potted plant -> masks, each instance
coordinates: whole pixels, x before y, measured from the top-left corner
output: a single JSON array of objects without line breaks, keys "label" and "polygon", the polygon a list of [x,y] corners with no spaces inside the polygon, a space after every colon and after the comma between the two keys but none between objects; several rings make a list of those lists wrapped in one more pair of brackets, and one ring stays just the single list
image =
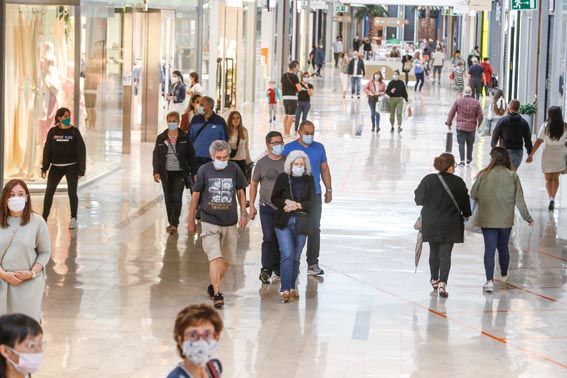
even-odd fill
[{"label": "potted plant", "polygon": [[525,105],[520,105],[519,112],[522,116],[529,124],[531,130],[533,131],[533,122],[534,116],[537,110],[537,106],[535,102],[534,103],[524,104]]}]

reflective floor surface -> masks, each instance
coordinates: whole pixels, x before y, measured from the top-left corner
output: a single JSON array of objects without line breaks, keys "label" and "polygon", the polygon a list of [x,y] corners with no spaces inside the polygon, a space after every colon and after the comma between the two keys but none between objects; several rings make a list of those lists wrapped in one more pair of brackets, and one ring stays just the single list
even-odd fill
[{"label": "reflective floor surface", "polygon": [[[549,213],[539,161],[519,169],[529,207],[536,222],[532,228],[520,223],[514,229],[510,283],[498,283],[494,295],[484,295],[483,243],[480,235],[467,235],[465,244],[456,245],[446,301],[430,297],[427,250],[416,274],[413,259],[416,234],[412,227],[419,210],[413,202],[413,191],[424,174],[432,172],[432,159],[445,148],[444,121],[454,97],[447,87],[427,84],[421,97],[410,96],[415,115],[405,124],[402,134],[390,134],[387,115],[382,114],[382,132],[370,133],[368,106],[364,98],[358,101],[339,97],[339,80],[331,70],[315,82],[316,93],[310,117],[317,125],[316,139],[325,144],[333,177],[334,201],[323,208],[321,262],[325,277],[306,277],[304,258],[300,278],[301,301],[291,304],[280,303],[277,284],[263,286],[259,283],[261,230],[258,219],[239,236],[238,263],[225,280],[227,302],[222,314],[226,327],[219,352],[227,377],[567,377],[567,300],[564,289],[567,282],[567,190],[561,186],[554,213]],[[207,302],[207,262],[198,242],[183,229],[179,237],[165,236],[166,219],[161,187],[152,181],[151,144],[142,144],[123,160],[123,169],[80,190],[80,228],[74,232],[67,230],[69,211],[66,195],[57,196],[49,224],[54,244],[53,262],[48,268],[48,288],[45,294],[43,323],[48,344],[43,369],[36,377],[163,377],[179,362],[171,331],[177,311],[189,303]],[[252,138],[253,157],[262,153],[264,135],[269,129],[265,103],[243,114]],[[475,174],[487,160],[489,139],[479,137],[475,145],[474,166],[457,171],[471,185]],[[41,197],[34,197],[36,211],[41,207]]]}]

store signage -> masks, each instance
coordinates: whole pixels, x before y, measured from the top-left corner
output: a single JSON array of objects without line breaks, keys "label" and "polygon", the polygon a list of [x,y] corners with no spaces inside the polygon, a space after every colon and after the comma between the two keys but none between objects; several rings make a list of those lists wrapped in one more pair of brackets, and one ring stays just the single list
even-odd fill
[{"label": "store signage", "polygon": [[340,5],[335,5],[335,13],[347,13],[349,10],[347,5],[342,4]]},{"label": "store signage", "polygon": [[376,17],[372,20],[376,26],[385,27],[401,27],[408,23],[408,21],[404,19],[396,18],[390,18]]},{"label": "store signage", "polygon": [[334,17],[334,21],[337,22],[339,22],[350,23],[352,20],[351,16],[347,15],[335,15]]},{"label": "store signage", "polygon": [[454,12],[453,11],[453,7],[444,7],[443,10],[443,15],[446,16],[453,16]]},{"label": "store signage", "polygon": [[322,0],[311,0],[310,5],[311,9],[315,10],[316,9],[325,10],[323,9],[328,9],[328,7],[326,1]]},{"label": "store signage", "polygon": [[514,10],[533,10],[537,9],[537,0],[511,0],[512,5],[511,9]]},{"label": "store signage", "polygon": [[469,0],[468,4],[469,8],[469,10],[474,11],[491,11],[492,7],[492,1],[490,0]]}]

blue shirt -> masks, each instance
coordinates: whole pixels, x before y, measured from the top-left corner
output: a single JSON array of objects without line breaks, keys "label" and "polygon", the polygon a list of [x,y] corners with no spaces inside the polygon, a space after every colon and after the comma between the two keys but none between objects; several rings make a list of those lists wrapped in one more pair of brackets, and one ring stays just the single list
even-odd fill
[{"label": "blue shirt", "polygon": [[321,164],[327,162],[327,158],[326,153],[324,146],[320,143],[315,141],[307,147],[305,147],[296,140],[285,145],[284,150],[284,155],[288,155],[291,151],[299,150],[305,152],[309,158],[311,164],[312,170],[312,174],[315,184],[316,194],[321,194]]},{"label": "blue shirt", "polygon": [[[207,122],[203,115],[197,115],[193,117],[189,126],[189,134],[195,149],[196,157],[205,158],[210,158],[209,148],[213,141],[218,140],[228,141],[228,134],[226,122],[224,118],[213,112],[213,113]],[[196,138],[197,134],[204,124],[206,125]]]}]

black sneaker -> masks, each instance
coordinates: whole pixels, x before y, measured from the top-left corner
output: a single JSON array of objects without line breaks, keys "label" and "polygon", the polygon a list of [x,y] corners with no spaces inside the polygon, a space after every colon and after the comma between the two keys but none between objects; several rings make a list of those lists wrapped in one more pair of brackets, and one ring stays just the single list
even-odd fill
[{"label": "black sneaker", "polygon": [[260,275],[259,274],[259,279],[262,283],[263,284],[270,284],[270,276],[269,271],[262,269]]},{"label": "black sneaker", "polygon": [[391,132],[392,134],[395,130],[394,127],[391,127],[390,133]]},{"label": "black sneaker", "polygon": [[553,211],[554,209],[554,200],[550,200],[548,208],[549,211]]},{"label": "black sneaker", "polygon": [[400,127],[398,127],[398,133],[401,133],[403,129]]},{"label": "black sneaker", "polygon": [[207,291],[208,294],[211,300],[212,299],[214,298],[214,289],[212,284],[208,286]]},{"label": "black sneaker", "polygon": [[377,129],[376,127],[376,131],[377,133],[381,130],[379,126]]},{"label": "black sneaker", "polygon": [[219,292],[220,293],[215,294],[213,300],[213,304],[215,308],[219,309],[223,307],[224,305],[224,298],[223,294]]}]

